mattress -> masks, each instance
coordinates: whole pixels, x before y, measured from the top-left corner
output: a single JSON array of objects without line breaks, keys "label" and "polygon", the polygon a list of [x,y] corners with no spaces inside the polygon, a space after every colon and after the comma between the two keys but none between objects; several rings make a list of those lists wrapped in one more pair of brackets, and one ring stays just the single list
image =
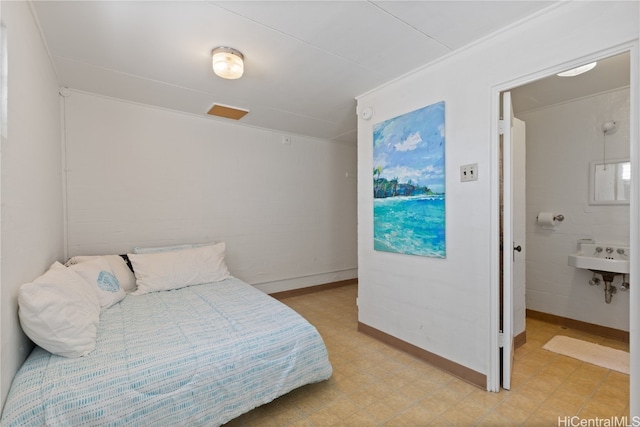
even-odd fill
[{"label": "mattress", "polygon": [[315,328],[293,310],[236,278],[230,278],[220,282],[136,296],[131,295],[101,314],[96,349],[86,357],[71,359],[54,355],[36,346],[14,378],[2,415],[1,426],[51,426],[220,425],[250,410],[303,385],[328,379],[332,372],[324,342]]}]

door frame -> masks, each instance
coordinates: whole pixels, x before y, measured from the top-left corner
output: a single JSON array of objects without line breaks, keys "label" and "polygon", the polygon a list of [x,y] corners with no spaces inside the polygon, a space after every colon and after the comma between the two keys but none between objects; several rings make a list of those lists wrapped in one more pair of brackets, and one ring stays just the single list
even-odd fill
[{"label": "door frame", "polygon": [[[639,119],[639,77],[640,61],[638,41],[632,41],[584,56],[507,81],[491,87],[490,106],[490,208],[491,212],[490,227],[490,274],[488,348],[487,391],[497,392],[501,391],[500,376],[500,350],[499,346],[500,316],[500,258],[500,200],[500,139],[499,126],[501,93],[571,68],[629,51],[630,57],[630,156],[632,167],[637,171],[640,166]],[[630,341],[631,363],[630,388],[631,416],[640,415],[640,330],[635,323],[640,317],[640,281],[636,291],[630,291]],[[640,173],[632,172],[630,211],[630,250],[634,255],[630,261],[630,277],[639,277],[640,269],[640,258],[637,254],[640,249]]]}]

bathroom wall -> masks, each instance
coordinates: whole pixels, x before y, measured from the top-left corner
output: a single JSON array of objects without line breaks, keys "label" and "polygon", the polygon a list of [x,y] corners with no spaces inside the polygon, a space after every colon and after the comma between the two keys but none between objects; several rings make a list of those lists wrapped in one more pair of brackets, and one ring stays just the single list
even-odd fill
[{"label": "bathroom wall", "polygon": [[[577,240],[583,238],[592,238],[599,242],[617,243],[629,245],[630,205],[588,205],[589,162],[603,159],[603,134],[601,128],[603,122],[614,120],[619,124],[619,131],[606,137],[606,156],[611,159],[630,158],[630,92],[629,87],[538,110],[521,113],[517,116],[526,122],[527,136],[527,227],[526,306],[530,309],[608,327],[629,331],[629,292],[617,292],[609,305],[605,303],[603,286],[590,286],[591,272],[569,266],[566,257],[577,250]],[[536,223],[536,215],[541,211],[550,211],[563,214],[565,218],[555,231],[545,230]],[[622,277],[616,277],[615,286],[619,285]]]}]

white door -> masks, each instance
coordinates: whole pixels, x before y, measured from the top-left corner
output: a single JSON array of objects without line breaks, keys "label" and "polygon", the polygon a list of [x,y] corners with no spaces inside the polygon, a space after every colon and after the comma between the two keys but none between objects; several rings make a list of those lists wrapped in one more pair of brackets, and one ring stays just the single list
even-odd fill
[{"label": "white door", "polygon": [[525,331],[526,305],[525,303],[526,253],[526,129],[525,122],[516,118],[512,118],[511,138],[512,180],[512,228],[514,245],[516,248],[520,247],[520,251],[514,250],[513,255],[512,276],[513,322],[512,331],[515,338]]},{"label": "white door", "polygon": [[502,193],[502,264],[503,268],[502,293],[502,389],[511,390],[511,368],[513,364],[514,310],[514,285],[518,282],[524,285],[524,220],[513,215],[524,216],[524,153],[519,153],[518,148],[514,146],[514,140],[512,132],[514,119],[511,104],[511,92],[504,92],[502,96],[502,178],[503,182]]}]

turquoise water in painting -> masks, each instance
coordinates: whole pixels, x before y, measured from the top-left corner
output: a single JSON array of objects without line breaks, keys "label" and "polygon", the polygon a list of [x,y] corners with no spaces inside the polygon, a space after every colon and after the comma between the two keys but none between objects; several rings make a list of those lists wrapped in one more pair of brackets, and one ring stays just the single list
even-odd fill
[{"label": "turquoise water in painting", "polygon": [[374,250],[440,258],[445,258],[445,195],[427,196],[378,198],[374,199]]}]

